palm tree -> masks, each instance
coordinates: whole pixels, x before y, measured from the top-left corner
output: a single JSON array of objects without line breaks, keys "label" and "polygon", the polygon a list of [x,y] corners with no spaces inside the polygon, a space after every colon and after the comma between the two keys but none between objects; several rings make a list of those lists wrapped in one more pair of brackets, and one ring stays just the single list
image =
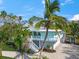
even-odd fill
[{"label": "palm tree", "polygon": [[7,13],[6,11],[1,11],[1,15],[4,19],[6,17]]},{"label": "palm tree", "polygon": [[5,23],[5,17],[7,16],[7,12],[5,11],[1,11],[0,17],[1,15],[2,19],[2,20],[4,20]]},{"label": "palm tree", "polygon": [[[15,58],[18,58],[16,57],[21,55],[22,57],[22,59],[25,58],[23,57],[26,52],[27,46],[28,46],[27,41],[28,43],[28,38],[29,38],[31,34],[30,30],[29,30],[26,28],[21,27],[21,28],[22,29],[17,30],[17,27],[15,32],[16,34],[16,35],[14,39],[14,42],[17,48],[20,53],[20,54],[16,56]],[[19,28],[20,28],[20,26],[18,26]],[[26,57],[28,56],[24,56]]]},{"label": "palm tree", "polygon": [[52,2],[49,0],[45,0],[45,11],[44,18],[36,17],[36,19],[30,18],[29,23],[31,23],[31,25],[34,20],[38,20],[38,21],[35,25],[36,28],[40,28],[42,26],[46,28],[46,33],[43,43],[41,47],[41,53],[43,51],[44,47],[48,34],[48,29],[56,29],[54,30],[60,29],[64,30],[66,27],[66,22],[67,22],[66,18],[65,18],[61,16],[57,16],[55,13],[55,12],[59,12],[60,11],[59,4],[58,0],[56,0],[53,2]]}]

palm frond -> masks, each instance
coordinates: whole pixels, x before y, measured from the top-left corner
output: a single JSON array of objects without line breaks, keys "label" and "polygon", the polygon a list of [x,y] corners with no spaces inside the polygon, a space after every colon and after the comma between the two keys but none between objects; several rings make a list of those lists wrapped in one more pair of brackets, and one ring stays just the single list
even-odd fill
[{"label": "palm frond", "polygon": [[45,0],[45,5],[46,9],[48,9],[50,5],[50,0]]},{"label": "palm frond", "polygon": [[35,28],[38,29],[41,27],[44,27],[47,20],[42,20],[40,21],[35,24]]},{"label": "palm frond", "polygon": [[44,18],[48,18],[50,15],[50,7],[49,9],[50,5],[50,0],[45,0],[45,13]]},{"label": "palm frond", "polygon": [[60,16],[54,15],[53,14],[50,20],[52,23],[51,22],[52,27],[51,28],[55,29],[59,29],[66,30],[67,26],[68,26],[67,22],[68,22],[66,19],[66,18]]},{"label": "palm frond", "polygon": [[58,11],[59,12],[60,11],[59,4],[58,0],[56,0],[50,4],[50,12],[53,13]]},{"label": "palm frond", "polygon": [[34,16],[30,18],[28,22],[29,22],[30,25],[33,25],[33,23],[39,21],[43,19],[44,18]]},{"label": "palm frond", "polygon": [[45,13],[44,18],[49,18],[51,14],[55,14],[53,13],[58,12],[60,11],[59,4],[58,0],[54,0],[56,1],[50,3],[50,0],[45,0]]}]

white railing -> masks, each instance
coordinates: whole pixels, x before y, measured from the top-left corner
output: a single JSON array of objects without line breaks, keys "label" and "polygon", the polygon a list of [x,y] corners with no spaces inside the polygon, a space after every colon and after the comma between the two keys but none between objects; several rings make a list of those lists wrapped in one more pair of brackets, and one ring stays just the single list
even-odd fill
[{"label": "white railing", "polygon": [[62,40],[63,34],[61,34],[57,36],[57,42],[53,45],[53,49],[56,50],[56,48],[59,46],[60,42],[61,38]]}]

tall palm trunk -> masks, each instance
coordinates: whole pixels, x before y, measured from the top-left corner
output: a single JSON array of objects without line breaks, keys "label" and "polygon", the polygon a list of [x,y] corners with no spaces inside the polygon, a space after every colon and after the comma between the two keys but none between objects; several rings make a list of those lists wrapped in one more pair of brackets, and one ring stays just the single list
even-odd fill
[{"label": "tall palm trunk", "polygon": [[40,59],[42,59],[42,55],[41,55],[45,45],[48,34],[48,28],[46,28],[46,32],[44,40],[42,46],[41,47],[40,54],[39,58],[40,56]]}]

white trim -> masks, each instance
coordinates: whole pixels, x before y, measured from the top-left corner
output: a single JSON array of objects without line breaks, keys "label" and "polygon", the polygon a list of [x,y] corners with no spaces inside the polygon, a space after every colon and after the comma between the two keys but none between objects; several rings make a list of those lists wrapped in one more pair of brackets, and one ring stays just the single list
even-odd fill
[{"label": "white trim", "polygon": [[[36,31],[41,32],[45,32],[47,30],[40,30],[42,29],[38,30],[35,30],[31,29],[31,31]],[[52,30],[50,29],[47,31],[56,32],[56,30]],[[58,32],[63,30],[57,30]]]}]

